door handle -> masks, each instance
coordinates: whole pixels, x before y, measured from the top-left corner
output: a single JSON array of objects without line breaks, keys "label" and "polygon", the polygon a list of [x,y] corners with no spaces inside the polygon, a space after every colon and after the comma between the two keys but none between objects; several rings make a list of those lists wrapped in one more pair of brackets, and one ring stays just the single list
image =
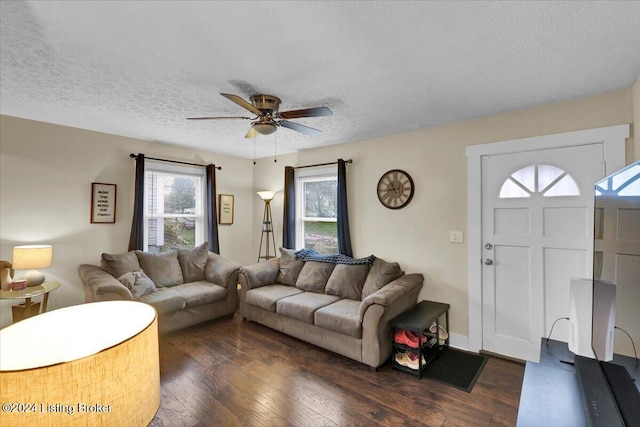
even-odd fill
[{"label": "door handle", "polygon": [[484,264],[487,265],[491,265],[493,264],[493,260],[489,258],[487,258],[484,260]]}]

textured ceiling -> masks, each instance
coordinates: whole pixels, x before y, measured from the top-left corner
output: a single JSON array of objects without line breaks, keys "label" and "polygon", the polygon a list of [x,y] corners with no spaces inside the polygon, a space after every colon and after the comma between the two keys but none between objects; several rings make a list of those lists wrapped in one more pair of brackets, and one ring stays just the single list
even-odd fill
[{"label": "textured ceiling", "polygon": [[[640,72],[640,2],[385,2],[157,1],[1,1],[0,6],[0,113],[108,133],[189,146],[246,158],[253,157],[253,141],[244,139],[249,123],[241,120],[187,122],[186,116],[251,115],[218,93],[234,93],[246,99],[254,93],[272,94],[282,98],[281,111],[326,105],[334,111],[334,116],[292,120],[324,131],[320,137],[310,137],[282,128],[276,132],[278,153],[365,139],[631,87]],[[256,138],[257,158],[274,154],[274,135]]]}]

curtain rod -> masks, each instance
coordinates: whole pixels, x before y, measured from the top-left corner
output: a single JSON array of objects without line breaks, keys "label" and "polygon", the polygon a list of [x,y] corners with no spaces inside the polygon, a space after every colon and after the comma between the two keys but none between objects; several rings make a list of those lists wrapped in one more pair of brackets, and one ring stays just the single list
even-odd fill
[{"label": "curtain rod", "polygon": [[[178,161],[165,159],[158,158],[148,157],[145,156],[145,159],[160,161],[172,163],[188,165],[193,166],[206,167],[207,165],[198,164],[194,163]],[[131,158],[135,159],[139,156],[138,155],[131,153],[130,156]],[[222,167],[220,166],[213,165],[215,169],[222,170]]]},{"label": "curtain rod", "polygon": [[[293,168],[295,169],[299,169],[313,167],[324,166],[336,164],[339,162],[337,160],[336,162],[332,162],[317,164],[303,166],[299,166]],[[347,163],[351,163],[353,162],[352,159],[349,159],[344,161]]]}]

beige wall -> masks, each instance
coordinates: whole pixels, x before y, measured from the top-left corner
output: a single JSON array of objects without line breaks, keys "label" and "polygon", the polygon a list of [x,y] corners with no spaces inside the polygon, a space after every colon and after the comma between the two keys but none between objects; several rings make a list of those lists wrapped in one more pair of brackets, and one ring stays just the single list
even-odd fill
[{"label": "beige wall", "polygon": [[[406,272],[417,272],[425,274],[425,284],[418,298],[447,302],[451,304],[452,333],[465,338],[468,334],[467,253],[466,240],[467,218],[467,181],[465,148],[470,145],[627,123],[632,121],[631,89],[467,121],[439,127],[398,134],[369,140],[300,152],[275,164],[271,159],[261,159],[254,172],[254,188],[272,184],[275,190],[283,187],[283,166],[288,165],[298,166],[352,158],[353,162],[348,168],[349,207],[352,243],[355,258],[372,254],[385,259],[399,262]],[[415,181],[416,190],[413,200],[407,207],[399,210],[387,210],[378,201],[375,189],[379,178],[385,171],[396,168],[406,170]],[[465,244],[456,244],[449,242],[449,230],[465,230]],[[282,193],[273,203],[273,210],[280,212],[279,219],[281,223]],[[254,212],[254,224],[260,224],[262,210]],[[254,250],[259,242],[259,234],[254,233]]]},{"label": "beige wall", "polygon": [[[283,169],[285,165],[304,165],[351,158],[355,162],[348,166],[349,205],[354,257],[373,255],[400,263],[406,272],[422,272],[427,280],[419,298],[450,302],[452,332],[462,338],[468,335],[466,228],[467,224],[465,148],[470,145],[627,123],[633,120],[632,89],[607,94],[368,140],[279,156],[276,163],[269,157],[256,162],[168,145],[3,116],[0,122],[0,259],[11,260],[11,246],[33,242],[54,244],[54,265],[45,271],[48,278],[60,281],[65,285],[51,295],[52,308],[81,303],[84,295],[75,268],[82,263],[97,263],[102,252],[118,253],[127,250],[132,207],[133,161],[127,156],[132,152],[142,152],[149,156],[223,165],[223,171],[218,173],[218,193],[235,194],[235,217],[233,226],[220,226],[221,253],[243,264],[253,263],[257,260],[264,204],[254,192],[265,189],[279,190],[272,204],[277,246],[281,245]],[[415,198],[406,208],[394,211],[381,207],[374,189],[382,173],[394,168],[404,169],[411,174],[416,184]],[[90,182],[118,183],[117,220],[115,225],[93,225],[89,223]],[[465,230],[465,244],[449,243],[449,230]],[[0,304],[0,326],[9,322],[8,302]],[[628,160],[632,159],[633,145],[628,143]]]},{"label": "beige wall", "polygon": [[[101,252],[119,253],[127,250],[132,217],[134,162],[128,154],[141,152],[148,156],[206,164],[214,163],[223,167],[217,174],[218,193],[235,194],[235,210],[234,225],[219,226],[221,254],[244,264],[251,263],[251,226],[254,222],[253,208],[252,165],[250,160],[236,158],[174,146],[5,116],[0,116],[0,259],[11,260],[13,245],[35,243],[51,243],[54,251],[53,265],[43,271],[49,280],[59,280],[64,286],[51,294],[50,307],[54,308],[82,303],[84,299],[83,290],[76,269],[80,263],[99,263]],[[116,224],[89,224],[91,182],[117,183]],[[6,325],[11,320],[10,302],[2,301],[0,305],[0,325]]]}]

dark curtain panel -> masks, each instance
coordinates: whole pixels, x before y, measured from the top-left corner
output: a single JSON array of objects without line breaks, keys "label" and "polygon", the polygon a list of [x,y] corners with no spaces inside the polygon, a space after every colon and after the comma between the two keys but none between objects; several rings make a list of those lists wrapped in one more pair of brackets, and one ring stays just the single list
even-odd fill
[{"label": "dark curtain panel", "polygon": [[208,241],[208,247],[209,251],[219,254],[220,253],[219,248],[218,223],[217,216],[217,198],[215,165],[206,165],[207,206]]},{"label": "dark curtain panel", "polygon": [[350,232],[348,215],[347,198],[346,167],[346,162],[342,159],[338,159],[337,190],[337,234],[339,250],[339,253],[347,256],[352,257],[352,250],[350,236]]},{"label": "dark curtain panel", "polygon": [[295,233],[295,180],[294,167],[288,166],[285,167],[284,188],[284,205],[283,210],[284,214],[283,223],[283,232],[282,247],[290,249],[295,249],[296,240]]},{"label": "dark curtain panel", "polygon": [[136,166],[134,189],[135,193],[134,198],[134,207],[132,225],[128,250],[143,250],[144,246],[144,190],[145,156],[142,154],[138,154],[136,158]]}]

